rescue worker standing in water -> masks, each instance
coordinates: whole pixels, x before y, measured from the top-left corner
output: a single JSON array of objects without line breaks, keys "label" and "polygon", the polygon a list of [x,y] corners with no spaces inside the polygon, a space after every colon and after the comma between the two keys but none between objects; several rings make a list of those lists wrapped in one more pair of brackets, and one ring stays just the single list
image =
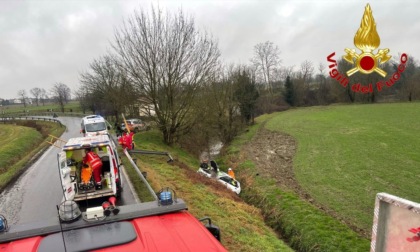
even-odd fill
[{"label": "rescue worker standing in water", "polygon": [[93,149],[86,149],[86,154],[83,160],[84,165],[85,164],[88,164],[92,169],[93,176],[96,184],[96,189],[102,189],[101,177],[102,169],[102,162],[100,158],[96,153],[91,150]]}]

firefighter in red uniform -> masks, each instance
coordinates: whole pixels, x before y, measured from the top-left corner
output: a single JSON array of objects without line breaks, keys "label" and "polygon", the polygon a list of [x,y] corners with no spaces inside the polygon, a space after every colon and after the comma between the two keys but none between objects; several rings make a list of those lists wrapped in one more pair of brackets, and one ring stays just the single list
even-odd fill
[{"label": "firefighter in red uniform", "polygon": [[102,169],[102,162],[99,156],[94,152],[90,149],[86,149],[86,154],[83,160],[83,163],[88,164],[92,169],[93,175],[96,185],[96,189],[102,189],[101,177]]},{"label": "firefighter in red uniform", "polygon": [[130,150],[134,149],[133,138],[134,134],[135,133],[131,131],[130,133],[126,134],[126,141],[125,139],[126,147],[129,151]]},{"label": "firefighter in red uniform", "polygon": [[118,141],[120,145],[121,145],[123,149],[127,149],[130,150],[134,149],[133,138],[134,132],[127,133],[125,130],[121,137],[118,138]]},{"label": "firefighter in red uniform", "polygon": [[118,142],[124,149],[124,142],[125,138],[124,140],[124,134],[126,133],[122,133],[121,136],[118,137]]}]

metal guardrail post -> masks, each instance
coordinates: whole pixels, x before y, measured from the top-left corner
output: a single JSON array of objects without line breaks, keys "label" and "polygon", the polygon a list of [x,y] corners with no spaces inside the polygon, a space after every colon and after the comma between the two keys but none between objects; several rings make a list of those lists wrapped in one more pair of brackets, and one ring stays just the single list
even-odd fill
[{"label": "metal guardrail post", "polygon": [[1,119],[0,121],[4,123],[2,124],[7,124],[5,123],[10,122],[16,120],[33,120],[44,121],[48,121],[58,123],[60,124],[60,127],[62,127],[64,126],[61,122],[60,120],[48,118],[41,118],[33,117],[23,116],[20,116],[16,117],[1,117]]},{"label": "metal guardrail post", "polygon": [[123,151],[126,156],[130,162],[131,164],[135,169],[141,179],[148,189],[149,191],[152,195],[157,202],[159,200],[156,194],[147,181],[144,177],[137,165],[138,164],[135,164],[129,153],[128,153],[126,149],[123,149]]}]

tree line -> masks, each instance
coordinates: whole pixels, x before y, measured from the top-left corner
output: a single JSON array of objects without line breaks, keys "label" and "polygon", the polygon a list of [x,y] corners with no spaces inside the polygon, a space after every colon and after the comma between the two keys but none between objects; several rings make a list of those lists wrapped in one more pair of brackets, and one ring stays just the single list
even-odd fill
[{"label": "tree line", "polygon": [[81,86],[77,92],[83,110],[90,110],[105,116],[111,116],[117,121],[121,121],[121,114],[137,116],[140,110],[151,118],[162,133],[163,139],[167,144],[192,142],[206,146],[211,141],[217,138],[224,142],[230,142],[243,125],[251,123],[255,115],[255,104],[259,95],[254,74],[248,66],[226,66],[221,63],[218,45],[212,35],[198,30],[193,19],[181,10],[175,13],[166,12],[152,7],[150,11],[143,10],[135,11],[115,33],[110,52],[96,59],[90,64],[89,69],[80,75]]},{"label": "tree line", "polygon": [[[120,121],[122,113],[135,116],[141,111],[150,117],[162,133],[163,140],[169,144],[185,144],[196,150],[200,150],[216,139],[226,143],[230,142],[244,126],[252,123],[256,115],[284,110],[292,106],[303,106],[324,105],[341,102],[376,102],[382,100],[415,100],[419,95],[419,91],[415,84],[419,78],[420,70],[414,59],[410,57],[405,70],[395,87],[366,94],[358,93],[352,90],[350,85],[344,88],[329,76],[329,70],[323,62],[316,66],[310,61],[303,61],[298,68],[281,66],[280,48],[270,41],[259,43],[254,48],[254,54],[248,65],[227,64],[222,62],[216,39],[210,34],[197,29],[193,18],[182,11],[172,12],[153,7],[149,10],[141,9],[134,12],[115,33],[109,52],[93,60],[88,69],[80,75],[80,87],[76,92],[82,108]],[[359,81],[375,83],[379,77],[374,74],[364,75],[356,73],[349,79],[353,82]],[[387,63],[382,67],[390,76],[399,65],[395,60]],[[343,60],[338,60],[337,66],[340,72],[346,72],[351,66]]]},{"label": "tree line", "polygon": [[[66,104],[70,101],[71,97],[71,90],[66,84],[60,83],[55,83],[48,92],[46,89],[37,87],[30,89],[28,94],[27,90],[23,89],[18,90],[17,95],[18,98],[25,108],[29,105],[29,100],[33,101],[36,105],[36,106],[40,106],[40,104],[45,105],[45,103],[53,101],[59,105],[61,112],[64,112],[64,108]],[[9,105],[14,104],[14,102],[6,99],[2,99],[1,105],[5,106]]]}]

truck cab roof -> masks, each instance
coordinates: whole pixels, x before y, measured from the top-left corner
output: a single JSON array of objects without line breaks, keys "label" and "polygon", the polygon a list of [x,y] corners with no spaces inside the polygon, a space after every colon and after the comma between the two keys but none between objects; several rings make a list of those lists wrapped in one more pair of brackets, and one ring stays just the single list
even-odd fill
[{"label": "truck cab roof", "polygon": [[188,212],[186,205],[182,199],[178,199],[171,205],[159,205],[156,201],[130,205],[121,206],[119,215],[112,215],[101,221],[87,221],[80,219],[71,223],[59,223],[58,217],[46,221],[14,226],[8,232],[0,233],[0,251],[4,252],[15,251],[37,251],[41,252],[52,251],[56,252],[65,251],[163,251],[226,251],[220,243],[210,233],[203,224]]}]

